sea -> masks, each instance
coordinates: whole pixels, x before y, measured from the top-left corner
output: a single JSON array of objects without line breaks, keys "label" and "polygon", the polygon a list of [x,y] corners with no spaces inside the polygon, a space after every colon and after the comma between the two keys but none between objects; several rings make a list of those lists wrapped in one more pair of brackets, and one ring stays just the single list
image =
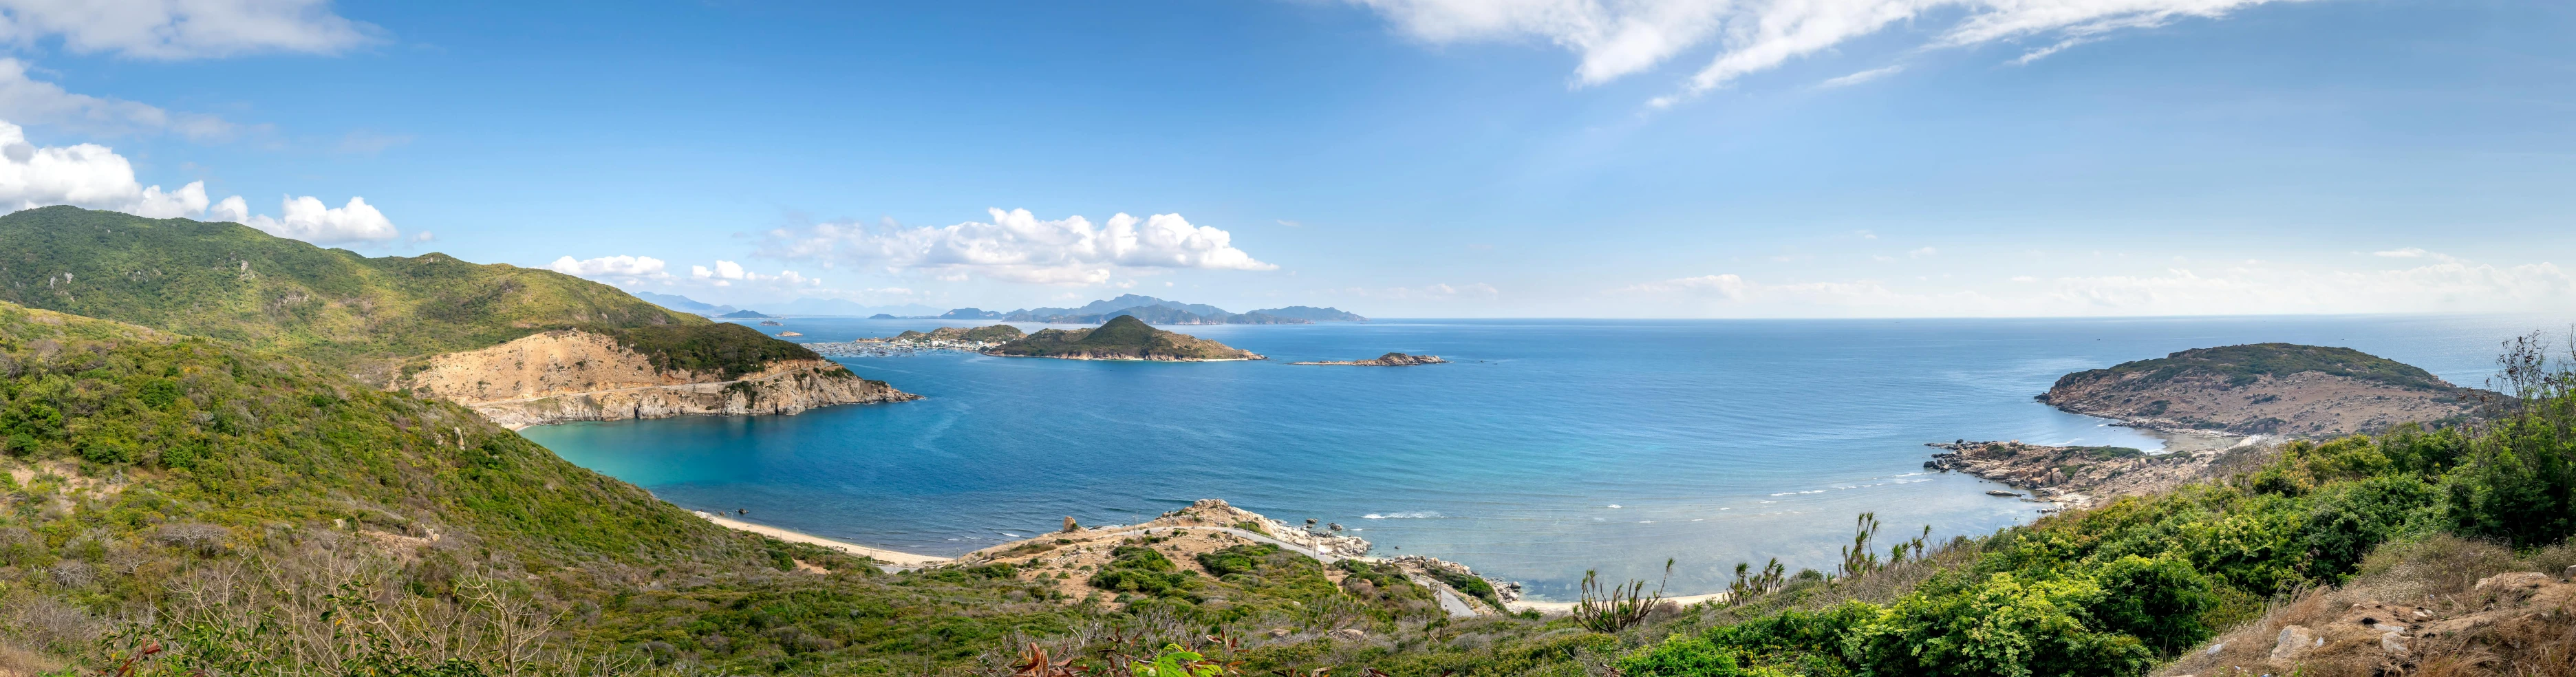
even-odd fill
[{"label": "sea", "polygon": [[[1004,358],[954,352],[839,359],[854,372],[926,398],[897,404],[837,406],[790,416],[677,418],[538,426],[522,432],[572,462],[636,484],[677,505],[851,542],[924,554],[951,556],[1057,529],[1068,515],[1086,525],[1138,523],[1209,497],[1295,524],[1311,519],[1372,541],[1379,555],[1425,555],[1466,563],[1488,577],[1521,582],[1534,599],[1570,600],[1586,572],[1688,594],[1723,590],[1737,562],[1832,569],[1865,512],[1884,524],[1878,542],[1985,534],[2036,518],[2044,505],[1985,494],[1999,486],[1960,474],[1926,472],[1931,443],[1964,439],[2163,448],[2160,438],[2034,402],[2060,375],[2193,348],[2269,341],[2348,347],[2422,367],[2458,385],[2482,386],[2492,374],[2501,341],[2542,330],[2565,346],[2572,316],[2442,314],[2209,318],[1780,320],[1382,319],[1357,324],[1166,326],[1269,356],[1269,361],[1161,363]],[[963,323],[818,317],[778,319],[803,342],[842,341]],[[1291,361],[1364,359],[1392,351],[1443,356],[1453,364],[1395,368],[1291,365]]]}]

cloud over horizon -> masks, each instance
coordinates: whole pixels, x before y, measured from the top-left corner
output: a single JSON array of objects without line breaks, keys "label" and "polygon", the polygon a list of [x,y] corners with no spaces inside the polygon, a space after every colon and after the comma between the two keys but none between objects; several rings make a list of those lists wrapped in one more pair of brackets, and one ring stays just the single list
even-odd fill
[{"label": "cloud over horizon", "polygon": [[1870,279],[1827,282],[1763,283],[1730,273],[1647,282],[1611,290],[1610,297],[1671,303],[1676,315],[1723,317],[1847,316],[1862,317],[2132,316],[2451,312],[2502,312],[2576,308],[2576,276],[2549,262],[2502,266],[2425,252],[2432,262],[2411,267],[2367,270],[2320,270],[2250,262],[2216,269],[2171,268],[2162,274],[2009,278],[2012,285],[1995,292],[1955,286],[1946,290],[1913,290]]},{"label": "cloud over horizon", "polygon": [[1156,214],[1142,219],[1120,212],[1098,227],[1081,216],[1042,221],[1026,209],[1006,210],[991,208],[991,222],[967,222],[941,227],[909,227],[896,224],[826,223],[803,229],[780,229],[769,232],[759,254],[777,259],[818,261],[827,267],[842,264],[882,266],[892,273],[917,273],[941,280],[960,281],[977,277],[1030,284],[1104,285],[1120,270],[1162,270],[1187,269],[1260,271],[1277,269],[1233,246],[1229,231],[1191,224],[1179,214]]}]

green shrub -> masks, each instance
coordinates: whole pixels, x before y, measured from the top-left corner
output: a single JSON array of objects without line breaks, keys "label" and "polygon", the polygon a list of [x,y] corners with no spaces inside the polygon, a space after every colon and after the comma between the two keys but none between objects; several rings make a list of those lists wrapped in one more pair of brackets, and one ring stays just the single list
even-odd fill
[{"label": "green shrub", "polygon": [[2089,610],[2102,630],[2130,635],[2160,656],[2172,656],[2197,644],[2215,633],[2202,619],[2218,603],[2207,580],[2184,561],[2169,557],[2150,559],[2129,554],[2104,565],[2092,575],[2095,582],[2103,591],[2103,598]]}]

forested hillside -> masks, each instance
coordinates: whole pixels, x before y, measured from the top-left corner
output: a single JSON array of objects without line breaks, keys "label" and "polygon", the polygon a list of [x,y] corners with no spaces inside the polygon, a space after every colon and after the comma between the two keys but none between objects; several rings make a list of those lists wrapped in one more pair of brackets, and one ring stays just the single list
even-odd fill
[{"label": "forested hillside", "polygon": [[389,382],[401,358],[483,348],[549,329],[579,329],[608,335],[675,368],[715,368],[738,374],[772,358],[816,359],[809,351],[758,332],[664,309],[609,286],[545,270],[466,262],[441,254],[376,258],[272,236],[239,224],[141,217],[58,205],[0,215],[0,300],[213,338],[348,368],[376,383]]}]

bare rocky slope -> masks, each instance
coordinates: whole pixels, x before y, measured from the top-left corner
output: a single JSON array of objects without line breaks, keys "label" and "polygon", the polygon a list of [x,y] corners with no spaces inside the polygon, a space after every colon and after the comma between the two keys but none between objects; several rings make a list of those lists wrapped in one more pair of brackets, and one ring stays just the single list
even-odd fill
[{"label": "bare rocky slope", "polygon": [[882,382],[861,378],[836,363],[820,359],[771,360],[754,373],[734,374],[664,369],[645,356],[604,335],[556,329],[484,349],[443,354],[426,359],[426,366],[401,378],[400,387],[421,396],[445,399],[467,406],[505,426],[520,427],[568,421],[645,419],[697,414],[725,415],[796,414],[811,408],[841,404],[895,402],[919,398]]},{"label": "bare rocky slope", "polygon": [[2269,343],[2185,350],[2160,358],[2067,374],[2036,399],[2069,412],[2111,418],[2137,427],[2170,430],[2221,430],[2232,433],[2321,438],[2372,432],[2403,422],[2437,423],[2467,419],[2496,397],[2493,393],[2455,386],[2419,368],[2345,348]]}]

